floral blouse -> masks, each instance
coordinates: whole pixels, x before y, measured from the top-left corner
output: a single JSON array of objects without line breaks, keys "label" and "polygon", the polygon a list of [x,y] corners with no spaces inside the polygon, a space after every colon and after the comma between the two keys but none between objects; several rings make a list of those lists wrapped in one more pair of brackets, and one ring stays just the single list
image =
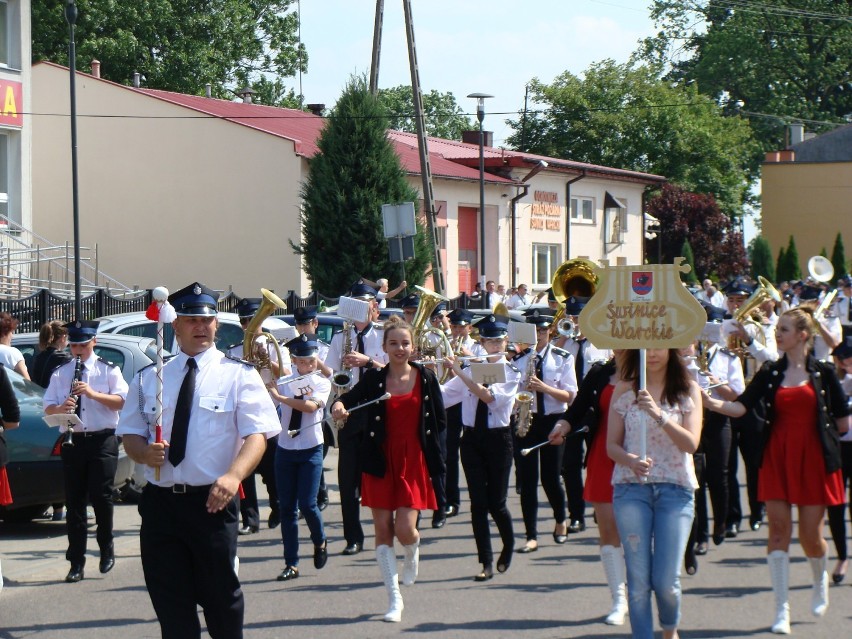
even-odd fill
[{"label": "floral blouse", "polygon": [[[664,431],[649,415],[639,408],[634,391],[630,390],[624,393],[612,404],[611,409],[617,411],[624,418],[624,438],[623,447],[628,453],[639,454],[642,419],[646,424],[646,446],[647,454],[653,461],[650,470],[649,482],[677,484],[694,490],[698,487],[692,455],[681,451]],[[679,424],[683,424],[683,416],[695,409],[692,399],[686,396],[674,407],[665,402],[661,407],[663,415]],[[641,482],[629,467],[617,463],[613,472],[612,484]]]}]

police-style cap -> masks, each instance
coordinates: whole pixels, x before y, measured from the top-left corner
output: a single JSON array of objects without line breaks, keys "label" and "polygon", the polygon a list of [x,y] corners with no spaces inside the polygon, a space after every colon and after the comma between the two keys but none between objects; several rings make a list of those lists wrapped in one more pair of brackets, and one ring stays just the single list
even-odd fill
[{"label": "police-style cap", "polygon": [[847,274],[840,278],[841,286],[845,287],[850,286],[852,286],[852,275]]},{"label": "police-style cap", "polygon": [[717,321],[721,321],[726,318],[727,312],[724,308],[717,307],[705,302],[700,302],[706,313],[707,321],[712,322]]},{"label": "police-style cap", "polygon": [[552,287],[547,289],[547,296],[548,302],[556,302],[558,301],[556,297],[552,288]]},{"label": "police-style cap", "polygon": [[451,324],[456,325],[466,325],[471,324],[474,315],[468,310],[461,308],[457,308],[449,313],[449,319]]},{"label": "police-style cap", "polygon": [[419,295],[415,294],[410,294],[403,298],[400,303],[400,308],[416,308],[418,305],[419,307],[420,299]]},{"label": "police-style cap", "polygon": [[305,324],[310,322],[316,318],[318,313],[317,306],[307,306],[305,307],[299,307],[295,308],[293,313],[295,324]]},{"label": "police-style cap", "polygon": [[195,282],[169,296],[168,300],[174,308],[177,316],[213,316],[217,315],[217,302],[219,297],[217,292],[197,282]]},{"label": "police-style cap", "polygon": [[489,338],[499,338],[506,337],[508,332],[508,326],[510,318],[505,316],[487,315],[473,323],[478,329],[480,337]]},{"label": "police-style cap", "polygon": [[262,302],[261,298],[242,298],[234,310],[240,318],[249,318],[253,316],[260,307]]},{"label": "police-style cap", "polygon": [[313,334],[303,334],[298,337],[286,343],[286,346],[289,350],[292,357],[312,357],[316,356],[318,349],[318,345],[317,336]]},{"label": "police-style cap", "polygon": [[842,360],[852,357],[852,337],[848,337],[840,343],[832,352],[832,355]]},{"label": "police-style cap", "polygon": [[815,287],[805,285],[799,295],[799,299],[803,301],[814,300],[818,300],[821,293],[821,289]]},{"label": "police-style cap", "polygon": [[68,332],[68,342],[74,344],[81,344],[89,342],[96,337],[99,321],[93,320],[75,320],[64,325]]},{"label": "police-style cap", "polygon": [[553,322],[554,315],[550,309],[534,308],[530,308],[523,312],[526,319],[526,323],[533,324],[537,326],[548,326]]},{"label": "police-style cap", "polygon": [[573,316],[578,316],[587,303],[589,299],[588,297],[570,296],[572,297],[567,298],[564,304],[566,315]]},{"label": "police-style cap", "polygon": [[429,318],[433,318],[437,316],[442,316],[446,310],[446,305],[442,302],[435,306]]},{"label": "police-style cap", "polygon": [[376,297],[377,293],[375,289],[359,280],[350,288],[349,297],[356,298],[368,298],[372,299]]},{"label": "police-style cap", "polygon": [[722,288],[722,292],[727,296],[748,296],[752,293],[753,289],[744,279],[739,277],[730,281]]}]

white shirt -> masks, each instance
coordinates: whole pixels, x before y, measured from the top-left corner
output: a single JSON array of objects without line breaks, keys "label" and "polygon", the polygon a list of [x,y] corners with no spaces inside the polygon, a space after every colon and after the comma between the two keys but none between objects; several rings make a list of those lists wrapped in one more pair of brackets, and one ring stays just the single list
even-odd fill
[{"label": "white shirt", "polygon": [[[582,355],[583,359],[583,377],[595,363],[608,361],[613,355],[611,350],[607,349],[600,349],[594,346],[588,339],[584,338]],[[572,361],[576,359],[580,346],[579,342],[575,339],[571,339],[565,344],[564,349],[572,355]],[[579,382],[583,380],[576,380]]]},{"label": "white shirt", "polygon": [[711,296],[708,296],[706,290],[703,290],[696,294],[696,298],[699,300],[707,303],[718,308],[726,308],[726,296],[718,290]]},{"label": "white shirt", "polygon": [[520,306],[526,305],[530,303],[527,295],[520,295],[515,292],[505,303],[506,307],[510,309],[514,309]]},{"label": "white shirt", "polygon": [[[383,331],[371,325],[370,330],[365,334],[363,339],[365,355],[383,364],[387,363],[387,356],[382,347],[383,341]],[[326,358],[324,363],[335,372],[342,370],[342,355],[344,332],[340,331],[334,335]],[[358,350],[357,330],[353,325],[350,331],[352,353]],[[351,369],[353,385],[359,381],[361,369],[358,367]]]},{"label": "white shirt", "polygon": [[[839,318],[835,316],[823,316],[820,322],[822,326],[829,334],[835,342],[842,342],[842,326]],[[815,331],[813,349],[815,358],[824,361],[831,361],[831,349],[829,349],[822,335],[819,331]]]},{"label": "white shirt", "polygon": [[[739,358],[723,349],[718,345],[712,345],[708,352],[708,359],[710,362],[708,366],[709,372],[721,382],[725,382],[730,388],[734,392],[738,395],[744,391],[745,387],[744,375],[741,362]],[[711,396],[717,399],[721,399],[716,389],[710,389]],[[701,376],[699,382],[701,386],[707,386],[707,377]]]},{"label": "white shirt", "polygon": [[[520,370],[504,360],[506,372],[506,382],[502,383],[489,385],[488,389],[494,397],[494,401],[488,404],[488,429],[499,428],[509,426],[511,415],[521,378]],[[479,399],[465,384],[460,377],[455,377],[441,386],[443,394],[445,409],[461,403],[462,407],[462,422],[464,426],[472,429],[475,425],[476,410]],[[471,373],[470,368],[461,372],[470,379]]]},{"label": "white shirt", "polygon": [[19,363],[24,360],[24,358],[20,350],[12,346],[8,346],[0,343],[0,361],[7,369],[14,370]]},{"label": "white shirt", "polygon": [[[541,380],[547,385],[562,390],[576,393],[578,387],[576,376],[573,356],[566,351],[547,344],[542,351],[535,353],[533,349],[513,362],[523,375],[522,386],[526,383],[526,374],[530,366],[530,360],[538,355],[543,356]],[[536,400],[533,401],[533,413],[550,415],[563,413],[568,409],[568,404],[557,400],[547,393],[543,393],[544,403],[544,413],[536,404]]]},{"label": "white shirt", "polygon": [[[755,359],[755,370],[759,369],[766,361],[777,361],[780,357],[777,346],[774,327],[771,325],[764,325],[758,326],[753,323],[747,323],[742,325],[752,341],[750,345],[746,346],[747,351]],[[723,322],[722,334],[726,342],[728,337],[735,328],[737,322],[732,319],[725,319]],[[761,331],[763,335],[763,342],[758,338]]]},{"label": "white shirt", "polygon": [[[323,443],[323,437],[322,422],[324,413],[323,408],[327,403],[331,390],[331,382],[317,370],[314,375],[304,380],[304,384],[300,384],[300,393],[303,399],[315,400],[321,403],[319,409],[312,413],[301,412],[300,430],[298,436],[292,437],[288,435],[293,408],[285,404],[280,404],[280,421],[282,428],[282,432],[278,439],[279,447],[289,450],[303,450],[312,448]],[[295,374],[278,381],[279,392],[283,395],[290,396],[287,391],[291,380],[299,376]]]},{"label": "white shirt", "polygon": [[[148,481],[161,486],[180,484],[202,486],[211,484],[227,472],[236,457],[245,438],[253,434],[262,433],[268,438],[278,434],[281,429],[274,405],[257,371],[251,366],[228,358],[214,346],[194,357],[198,366],[188,431],[185,457],[176,468],[167,460],[161,468],[159,481],[154,480],[154,468],[146,467],[145,476]],[[134,378],[117,429],[118,435],[137,435],[154,442],[154,416],[156,412],[156,369],[151,365]],[[188,355],[182,352],[163,365],[163,393],[162,440],[170,440],[174,415],[180,388],[187,370]]]},{"label": "white shirt", "polygon": [[[119,368],[100,359],[93,353],[82,365],[81,381],[87,383],[94,391],[111,395],[117,395],[126,400],[128,393],[128,385],[124,379]],[[115,428],[119,420],[119,411],[113,410],[93,399],[79,395],[81,425],[75,427],[76,432],[94,432]],[[70,394],[71,385],[74,377],[76,358],[54,370],[43,399],[43,405],[45,409],[49,406],[58,406],[64,403]],[[67,428],[61,425],[60,429],[63,433]]]},{"label": "white shirt", "polygon": [[842,326],[850,327],[852,324],[852,299],[841,295],[838,295],[835,302],[836,313]]}]

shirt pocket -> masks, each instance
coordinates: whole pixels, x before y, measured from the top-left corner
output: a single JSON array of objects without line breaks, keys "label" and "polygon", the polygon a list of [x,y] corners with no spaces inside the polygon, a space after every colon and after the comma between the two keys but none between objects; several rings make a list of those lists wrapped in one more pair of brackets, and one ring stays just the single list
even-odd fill
[{"label": "shirt pocket", "polygon": [[208,433],[214,433],[223,429],[233,422],[234,405],[234,401],[232,397],[221,395],[202,395],[199,399],[199,425],[200,429]]},{"label": "shirt pocket", "polygon": [[[152,434],[155,424],[157,409],[157,400],[155,392],[145,392],[141,412],[145,421],[150,426]],[[163,401],[161,423],[171,423],[174,411],[174,406],[169,397],[164,394],[162,400]],[[138,401],[138,400],[128,397],[127,401]]]}]

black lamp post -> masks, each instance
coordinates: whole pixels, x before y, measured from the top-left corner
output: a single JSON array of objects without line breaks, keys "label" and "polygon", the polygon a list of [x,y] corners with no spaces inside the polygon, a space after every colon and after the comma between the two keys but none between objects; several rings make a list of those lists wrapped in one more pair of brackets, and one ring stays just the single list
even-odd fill
[{"label": "black lamp post", "polygon": [[484,141],[483,122],[485,114],[484,105],[485,99],[495,97],[491,95],[483,93],[473,93],[466,96],[469,98],[475,98],[477,101],[477,117],[479,124],[479,165],[480,197],[480,268],[479,278],[483,300],[487,299],[485,281],[486,283],[485,268],[485,216],[484,163]]},{"label": "black lamp post", "polygon": [[81,292],[79,215],[78,183],[76,89],[75,83],[76,75],[76,62],[75,29],[78,13],[75,0],[66,0],[65,11],[65,18],[69,25],[69,61],[70,83],[70,117],[71,139],[72,179],[74,263],[75,287],[75,319],[82,319]]}]

